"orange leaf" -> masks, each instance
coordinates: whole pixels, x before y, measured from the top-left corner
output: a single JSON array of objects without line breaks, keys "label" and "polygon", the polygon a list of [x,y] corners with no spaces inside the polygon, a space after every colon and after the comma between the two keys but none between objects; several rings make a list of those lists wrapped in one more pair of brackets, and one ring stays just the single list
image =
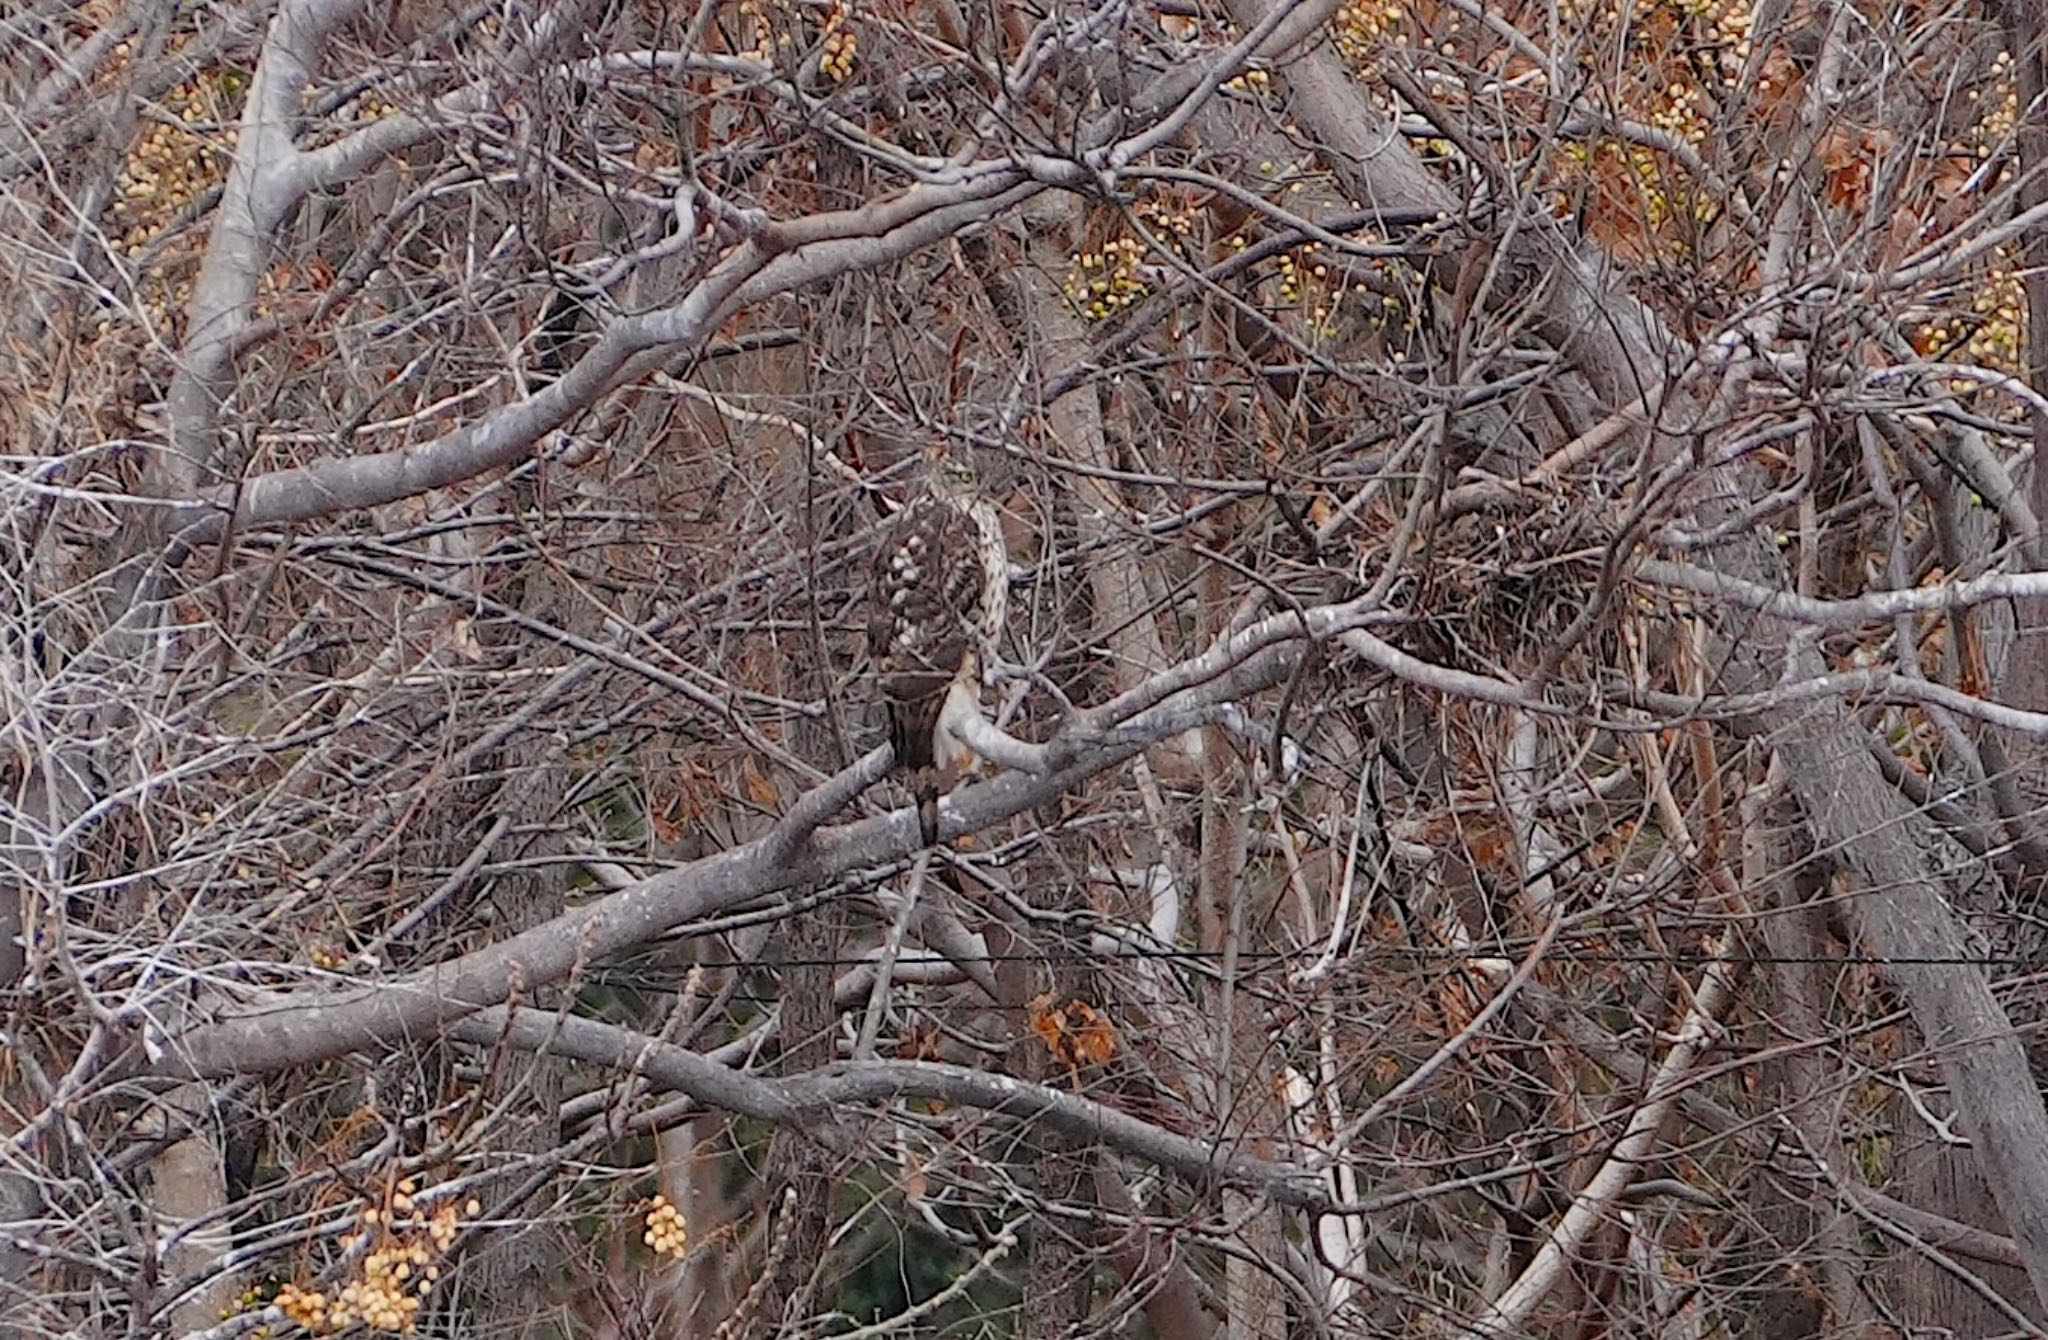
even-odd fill
[{"label": "orange leaf", "polygon": [[1830,204],[1839,208],[1852,210],[1864,208],[1870,190],[1873,158],[1881,146],[1873,135],[1835,130],[1825,136],[1817,149],[1825,172],[1825,195]]},{"label": "orange leaf", "polygon": [[779,802],[779,791],[771,780],[758,771],[750,761],[744,767],[744,784],[750,798],[757,804],[765,808],[775,808]]},{"label": "orange leaf", "polygon": [[1104,1065],[1115,1056],[1116,1042],[1113,1029],[1106,1019],[1086,1004],[1078,1001],[1069,1006],[1069,1020],[1078,1022],[1073,1041],[1073,1050],[1079,1064]]},{"label": "orange leaf", "polygon": [[1052,1009],[1052,996],[1048,993],[1035,998],[1031,1003],[1031,1024],[1033,1032],[1041,1038],[1056,1056],[1059,1052],[1062,1030],[1058,1016]]},{"label": "orange leaf", "polygon": [[1106,1019],[1088,1003],[1075,999],[1055,1009],[1049,992],[1032,1001],[1032,1030],[1044,1041],[1052,1055],[1070,1069],[1105,1063],[1114,1056],[1116,1049],[1114,1030]]}]

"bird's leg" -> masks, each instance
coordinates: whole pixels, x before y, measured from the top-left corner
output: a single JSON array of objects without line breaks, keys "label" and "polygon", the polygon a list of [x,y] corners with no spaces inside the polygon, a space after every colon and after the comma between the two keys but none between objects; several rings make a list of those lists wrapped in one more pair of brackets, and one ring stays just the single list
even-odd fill
[{"label": "bird's leg", "polygon": [[1051,660],[1054,650],[1047,645],[1029,662],[1011,661],[1005,658],[994,639],[985,640],[978,650],[982,679],[985,686],[993,688],[1018,682],[1036,682],[1042,680],[1044,670]]},{"label": "bird's leg", "polygon": [[978,759],[970,750],[962,757],[935,763],[933,773],[939,796],[947,796],[966,777],[974,770]]},{"label": "bird's leg", "polygon": [[929,848],[938,843],[938,802],[948,783],[942,781],[939,768],[935,765],[917,770],[908,779],[919,818],[921,846]]}]

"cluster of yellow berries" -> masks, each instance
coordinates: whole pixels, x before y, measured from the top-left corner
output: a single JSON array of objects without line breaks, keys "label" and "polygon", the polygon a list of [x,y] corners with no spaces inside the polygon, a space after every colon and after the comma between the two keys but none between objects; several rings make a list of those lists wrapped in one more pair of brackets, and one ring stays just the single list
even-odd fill
[{"label": "cluster of yellow berries", "polygon": [[1149,226],[1183,240],[1193,238],[1201,218],[1201,211],[1196,205],[1184,199],[1167,196],[1154,196],[1139,201],[1133,208],[1133,213]]},{"label": "cluster of yellow berries", "polygon": [[[1593,144],[1561,143],[1554,161],[1561,183],[1553,199],[1556,210],[1566,214],[1577,206],[1577,186],[1595,181],[1605,197],[1626,187],[1631,203],[1625,207],[1631,223],[1639,218],[1656,237],[1656,243],[1682,255],[1685,239],[1663,235],[1660,230],[1685,212],[1684,206],[1675,209],[1670,188],[1684,179],[1662,153],[1647,146],[1608,139]],[[1684,118],[1691,113],[1674,112],[1660,120],[1661,127],[1689,140],[1704,137],[1704,124],[1694,130]],[[1712,218],[1715,203],[1705,191],[1687,191],[1681,184],[1679,192],[1690,196],[1690,210],[1696,222]]]},{"label": "cluster of yellow berries", "polygon": [[[1336,333],[1335,320],[1339,305],[1353,299],[1351,310],[1357,311],[1359,303],[1366,306],[1365,318],[1386,330],[1401,329],[1413,333],[1417,322],[1400,298],[1392,294],[1378,295],[1370,284],[1356,281],[1347,291],[1342,276],[1333,277],[1329,265],[1309,257],[1305,260],[1289,252],[1279,257],[1277,289],[1281,303],[1288,306],[1307,305],[1307,319],[1311,332],[1326,339]],[[1386,263],[1375,263],[1372,268],[1383,277],[1414,282],[1414,275],[1404,265],[1398,275]],[[1240,233],[1229,238],[1228,247],[1237,252],[1249,247],[1249,239]]]},{"label": "cluster of yellow berries", "polygon": [[1373,59],[1382,43],[1401,21],[1403,7],[1395,0],[1345,0],[1330,20],[1331,37],[1339,53],[1347,60],[1360,65],[1367,64]]},{"label": "cluster of yellow berries", "polygon": [[1149,291],[1143,275],[1141,260],[1143,249],[1137,238],[1124,237],[1109,241],[1100,252],[1079,252],[1071,258],[1073,269],[1065,286],[1066,295],[1090,320],[1104,320],[1135,304]]},{"label": "cluster of yellow berries", "polygon": [[[1284,253],[1279,259],[1278,289],[1283,304],[1302,307],[1309,334],[1319,338],[1332,338],[1337,334],[1336,318],[1338,306],[1347,296],[1342,276],[1333,279],[1328,264]],[[1401,302],[1390,294],[1377,301],[1370,287],[1360,282],[1350,290],[1350,295],[1375,307],[1385,307],[1385,313],[1368,312],[1368,318],[1384,326],[1399,323]],[[1414,330],[1414,322],[1411,316],[1406,323],[1407,330]]]},{"label": "cluster of yellow berries", "polygon": [[743,57],[765,63],[771,59],[776,49],[792,46],[795,39],[788,33],[779,30],[765,0],[740,0],[739,13],[742,24],[750,26],[755,35],[754,46],[740,53]]},{"label": "cluster of yellow berries", "polygon": [[[316,120],[309,121],[307,142],[310,147],[318,147],[335,142],[370,125],[396,114],[400,108],[373,92],[363,91],[330,109]],[[309,107],[305,109],[308,118],[312,116],[313,109]]]},{"label": "cluster of yellow berries", "polygon": [[[397,1334],[412,1333],[424,1301],[441,1275],[437,1260],[451,1248],[462,1223],[455,1205],[448,1201],[423,1217],[416,1214],[416,1183],[410,1177],[398,1183],[388,1213],[373,1206],[362,1211],[363,1232],[343,1238],[343,1245],[352,1249],[363,1244],[368,1235],[377,1235],[376,1245],[362,1258],[359,1275],[331,1297],[323,1291],[286,1283],[273,1300],[288,1319],[311,1332],[337,1332],[359,1323],[373,1330]],[[471,1199],[461,1210],[472,1218],[481,1213],[480,1203]]]},{"label": "cluster of yellow berries", "polygon": [[679,1259],[685,1254],[689,1240],[687,1226],[680,1211],[662,1195],[657,1194],[653,1199],[647,1216],[643,1242],[657,1254]]},{"label": "cluster of yellow berries", "polygon": [[1227,90],[1248,94],[1262,93],[1270,86],[1271,78],[1270,73],[1263,69],[1251,68],[1226,81],[1223,86]]},{"label": "cluster of yellow berries", "polygon": [[1707,119],[1699,110],[1697,90],[1679,82],[1673,82],[1653,95],[1654,99],[1648,121],[1651,126],[1694,145],[1704,143],[1709,127]]},{"label": "cluster of yellow berries", "polygon": [[1323,264],[1310,265],[1299,259],[1292,253],[1283,253],[1279,259],[1279,288],[1282,301],[1289,304],[1301,303],[1312,288],[1328,277],[1328,266]]},{"label": "cluster of yellow berries", "polygon": [[[222,1321],[227,1321],[239,1315],[264,1308],[277,1300],[269,1289],[261,1287],[252,1287],[247,1289],[232,1302],[221,1310],[220,1316]],[[266,1325],[257,1327],[247,1333],[249,1340],[271,1340],[272,1328]]]},{"label": "cluster of yellow berries", "polygon": [[[112,212],[121,229],[120,243],[127,256],[137,257],[160,236],[175,214],[221,181],[238,136],[233,129],[214,130],[224,117],[218,104],[221,80],[215,75],[210,85],[191,80],[166,96],[165,104],[177,121],[150,121],[123,167]],[[117,54],[125,54],[125,42],[116,47]]]},{"label": "cluster of yellow berries", "polygon": [[1308,182],[1317,176],[1318,170],[1312,159],[1304,158],[1284,163],[1271,160],[1262,160],[1257,167],[1258,184],[1270,190],[1298,193],[1304,190]]},{"label": "cluster of yellow berries", "polygon": [[1621,155],[1635,184],[1641,200],[1643,217],[1652,230],[1662,229],[1672,218],[1674,213],[1666,188],[1671,179],[1657,152],[1645,146],[1629,145]]},{"label": "cluster of yellow berries", "polygon": [[372,93],[366,92],[340,106],[336,119],[359,126],[370,124],[396,114],[398,110],[396,106]]},{"label": "cluster of yellow berries", "polygon": [[2009,51],[1998,51],[1993,58],[1993,67],[1988,82],[1994,90],[1990,98],[1984,98],[1976,88],[1965,90],[1966,101],[1983,104],[1975,131],[1980,144],[1980,153],[1987,153],[2007,140],[2013,133],[2018,123],[2020,107],[2018,86]]},{"label": "cluster of yellow berries", "polygon": [[1912,343],[1921,353],[1936,357],[1955,357],[1978,365],[2014,373],[2023,366],[2022,353],[2025,335],[2026,305],[2022,278],[2003,267],[1988,275],[1973,295],[1968,317],[1947,316],[1936,319],[1914,330]]},{"label": "cluster of yellow berries", "polygon": [[1708,25],[1722,34],[1746,34],[1750,24],[1750,9],[1748,0],[1659,0],[1651,6],[1652,13],[1661,10],[1678,18]]},{"label": "cluster of yellow berries", "polygon": [[[1238,35],[1235,29],[1225,25],[1205,25],[1199,18],[1162,12],[1155,16],[1161,32],[1171,40],[1187,43],[1202,37],[1206,31],[1220,40],[1234,41]],[[1271,83],[1271,75],[1264,69],[1249,69],[1225,81],[1223,88],[1241,93],[1254,93],[1264,91]]]},{"label": "cluster of yellow berries", "polygon": [[[1751,55],[1752,0],[1651,0],[1631,26],[1637,29],[1682,28],[1686,44],[1694,51],[1711,54],[1722,83],[1732,86],[1738,83]],[[1633,49],[1637,44],[1629,30],[1616,31],[1632,11],[1612,4],[1610,0],[1566,0],[1564,11],[1573,22],[1584,27],[1589,38],[1623,40]],[[1578,62],[1582,70],[1596,72],[1612,57],[1611,49],[1603,52],[1601,40],[1580,42]],[[1772,92],[1773,76],[1764,76],[1755,94],[1762,97]]]},{"label": "cluster of yellow berries", "polygon": [[1736,3],[1715,5],[1709,0],[1709,6],[1719,11],[1707,16],[1710,22],[1711,32],[1710,41],[1715,46],[1717,67],[1724,82],[1732,86],[1739,81],[1753,51],[1750,35],[1754,19],[1748,0],[1740,0]]},{"label": "cluster of yellow berries", "polygon": [[828,13],[823,30],[823,46],[820,69],[825,78],[835,83],[843,82],[852,76],[858,52],[857,37],[847,25],[847,10],[844,4],[834,3]]},{"label": "cluster of yellow berries", "polygon": [[2027,308],[2022,280],[2015,274],[2001,271],[1990,278],[1978,291],[1973,300],[1973,309],[1982,320],[1966,345],[1970,360],[1987,366],[2016,373],[2024,366],[2022,356]]}]

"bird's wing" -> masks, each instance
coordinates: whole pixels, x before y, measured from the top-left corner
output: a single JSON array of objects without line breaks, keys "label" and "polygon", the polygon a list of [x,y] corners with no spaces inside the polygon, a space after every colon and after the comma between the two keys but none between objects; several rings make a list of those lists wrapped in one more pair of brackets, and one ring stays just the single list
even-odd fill
[{"label": "bird's wing", "polygon": [[881,695],[887,705],[898,764],[909,769],[932,767],[934,733],[950,685],[977,650],[984,584],[976,522],[963,508],[938,500],[926,500],[907,510],[890,531],[875,561],[868,641]]}]

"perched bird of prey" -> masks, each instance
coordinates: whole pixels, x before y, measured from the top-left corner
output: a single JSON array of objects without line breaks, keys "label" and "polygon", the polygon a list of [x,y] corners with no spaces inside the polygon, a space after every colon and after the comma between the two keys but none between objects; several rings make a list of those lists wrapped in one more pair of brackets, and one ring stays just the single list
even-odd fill
[{"label": "perched bird of prey", "polygon": [[1006,615],[1008,562],[996,508],[978,492],[972,468],[948,455],[935,462],[922,493],[893,522],[876,557],[871,590],[869,645],[887,715],[896,764],[915,794],[924,844],[936,843],[939,794],[971,763],[972,753],[952,728],[968,714],[979,715],[982,674],[995,663],[995,649]]}]

